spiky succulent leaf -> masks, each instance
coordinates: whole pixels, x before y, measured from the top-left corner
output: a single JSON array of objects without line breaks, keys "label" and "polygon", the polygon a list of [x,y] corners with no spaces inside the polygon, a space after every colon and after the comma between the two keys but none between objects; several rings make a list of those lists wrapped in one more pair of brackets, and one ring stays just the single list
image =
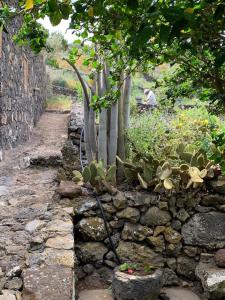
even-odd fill
[{"label": "spiky succulent leaf", "polygon": [[82,174],[83,178],[85,183],[89,182],[91,179],[91,175],[92,177],[90,167],[88,166],[86,166],[83,171]]},{"label": "spiky succulent leaf", "polygon": [[180,143],[177,148],[176,151],[179,155],[183,154],[183,153],[185,149],[185,145],[182,143]]},{"label": "spiky succulent leaf", "polygon": [[147,189],[148,187],[147,181],[146,183],[144,179],[143,179],[139,173],[138,174],[138,179],[142,188]]},{"label": "spiky succulent leaf", "polygon": [[180,170],[183,171],[187,171],[189,169],[189,165],[187,164],[184,164],[180,165]]},{"label": "spiky succulent leaf", "polygon": [[81,181],[83,181],[83,177],[81,173],[79,171],[75,170],[71,173],[73,173],[73,181],[77,183]]},{"label": "spiky succulent leaf", "polygon": [[92,162],[91,162],[89,166],[91,174],[91,178],[95,178],[97,175],[97,163],[98,162],[94,161]]},{"label": "spiky succulent leaf", "polygon": [[204,169],[200,171],[202,172],[199,173],[200,178],[205,178],[207,175],[207,171],[208,170]]},{"label": "spiky succulent leaf", "polygon": [[155,192],[160,192],[163,186],[162,183],[159,183],[155,186],[154,191]]},{"label": "spiky succulent leaf", "polygon": [[190,163],[192,158],[192,153],[186,152],[185,152],[181,154],[180,157],[181,159],[187,163]]},{"label": "spiky succulent leaf", "polygon": [[117,169],[116,165],[112,165],[112,167],[111,165],[107,172],[106,179],[107,182],[111,182],[113,184],[117,183],[116,182],[116,173]]},{"label": "spiky succulent leaf", "polygon": [[97,174],[100,178],[104,180],[106,176],[105,177],[105,172],[103,167],[100,165],[98,165],[97,168]]},{"label": "spiky succulent leaf", "polygon": [[166,189],[171,190],[173,187],[173,183],[171,179],[170,178],[166,178],[163,182],[163,184],[165,188]]},{"label": "spiky succulent leaf", "polygon": [[144,165],[144,170],[142,175],[143,179],[147,182],[150,182],[153,178],[153,170],[151,166],[149,165]]}]

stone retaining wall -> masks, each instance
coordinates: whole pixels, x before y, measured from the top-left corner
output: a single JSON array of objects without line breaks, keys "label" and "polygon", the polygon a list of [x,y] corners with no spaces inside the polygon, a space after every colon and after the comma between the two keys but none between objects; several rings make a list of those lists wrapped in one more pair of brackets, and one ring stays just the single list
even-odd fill
[{"label": "stone retaining wall", "polygon": [[46,79],[45,68],[42,56],[37,56],[28,48],[16,46],[12,39],[13,36],[19,27],[20,19],[16,18],[8,28],[9,34],[2,33],[0,37],[2,47],[0,47],[0,129],[0,149],[9,149],[30,138],[31,132],[33,127],[36,123],[42,113],[44,108],[46,88]]},{"label": "stone retaining wall", "polygon": [[[225,250],[219,250],[225,247],[225,178],[221,176],[208,182],[204,190],[196,192],[196,190],[189,193],[157,194],[152,192],[134,191],[120,191],[114,196],[106,194],[100,196],[112,237],[118,254],[122,262],[150,264],[156,265],[164,270],[164,286],[185,285],[197,287],[199,292],[205,291],[205,299],[225,299],[225,292],[222,287],[225,283]],[[75,251],[78,261],[76,272],[78,279],[85,280],[87,284],[91,282],[95,284],[96,279],[101,280],[105,283],[109,283],[112,277],[113,268],[117,266],[118,262],[115,255],[111,250],[102,215],[95,197],[91,194],[86,194],[70,200],[74,208],[75,240]],[[69,131],[71,138],[75,145],[79,139],[79,123],[73,114]]]}]

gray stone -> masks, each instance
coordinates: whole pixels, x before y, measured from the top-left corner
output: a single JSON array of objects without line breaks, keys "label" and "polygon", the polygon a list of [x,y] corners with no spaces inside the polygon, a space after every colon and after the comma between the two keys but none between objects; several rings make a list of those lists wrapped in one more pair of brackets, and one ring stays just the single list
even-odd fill
[{"label": "gray stone", "polygon": [[72,181],[61,181],[59,187],[57,188],[57,192],[63,197],[73,198],[81,195],[82,194],[82,190],[80,186],[76,184]]},{"label": "gray stone", "polygon": [[214,180],[211,180],[210,179],[209,184],[213,190],[214,191],[219,194],[225,195],[225,177],[222,175],[218,177],[218,178]]},{"label": "gray stone", "polygon": [[91,197],[81,197],[74,199],[70,200],[73,207],[74,207],[74,211],[75,215],[81,215],[88,211],[96,209],[98,205],[96,199],[95,199]]},{"label": "gray stone", "polygon": [[28,222],[25,227],[25,231],[26,230],[31,233],[32,233],[37,230],[41,229],[45,224],[45,222],[40,220],[35,220]]},{"label": "gray stone", "polygon": [[225,269],[223,269],[216,267],[212,260],[211,262],[207,263],[200,262],[196,269],[196,276],[200,279],[205,292],[208,299],[215,300],[221,300],[225,299]]},{"label": "gray stone", "polygon": [[153,274],[144,276],[139,276],[131,275],[121,272],[117,270],[115,273],[114,278],[112,284],[112,289],[114,297],[118,300],[157,300],[162,286],[162,276],[163,274],[161,270],[156,270]]},{"label": "gray stone", "polygon": [[60,266],[43,266],[24,270],[23,275],[24,284],[23,299],[26,300],[30,299],[41,300],[57,300],[55,299],[71,300],[73,293],[73,279],[74,275],[72,269]]},{"label": "gray stone", "polygon": [[[121,237],[119,232],[118,232],[113,235],[111,235],[111,239],[115,247],[117,247],[119,243]],[[108,237],[107,240],[106,238],[104,242],[110,249],[111,247],[111,245]]]},{"label": "gray stone", "polygon": [[104,290],[100,290],[100,289],[98,290],[84,290],[79,293],[79,299],[82,300],[113,300],[113,297],[111,291],[106,289]]},{"label": "gray stone", "polygon": [[220,267],[224,268],[225,266],[225,249],[221,249],[217,251],[215,255],[215,262],[218,267]]},{"label": "gray stone", "polygon": [[151,236],[147,238],[147,242],[152,246],[153,246],[155,251],[158,252],[163,252],[165,249],[165,241],[163,236],[161,235],[156,236],[158,237],[152,236]]},{"label": "gray stone", "polygon": [[181,208],[177,213],[176,215],[177,219],[178,219],[182,222],[184,223],[190,216],[184,208]]},{"label": "gray stone", "polygon": [[190,258],[186,256],[179,256],[177,259],[177,273],[180,275],[184,276],[189,279],[194,280],[195,278],[195,271],[197,264],[197,262],[192,258]]},{"label": "gray stone", "polygon": [[195,294],[191,291],[186,289],[178,288],[166,288],[165,290],[164,288],[162,292],[165,298],[161,298],[163,299],[168,300],[200,300],[200,298]]},{"label": "gray stone", "polygon": [[123,210],[117,213],[116,216],[121,219],[127,220],[134,223],[138,222],[140,218],[140,214],[139,210],[135,208],[128,207]]},{"label": "gray stone", "polygon": [[148,228],[147,226],[143,226],[139,224],[127,223],[126,223],[122,232],[122,239],[127,240],[138,241],[142,241],[146,239],[146,237],[147,237],[153,234],[153,233],[152,229]]},{"label": "gray stone", "polygon": [[83,271],[87,274],[89,275],[93,273],[95,269],[94,269],[93,265],[89,264],[87,264],[83,266]]},{"label": "gray stone", "polygon": [[214,206],[221,205],[225,204],[225,196],[224,196],[217,194],[211,194],[203,196],[200,202],[201,205],[208,206]]},{"label": "gray stone", "polygon": [[174,229],[170,227],[166,227],[165,231],[163,232],[164,234],[165,240],[170,243],[173,244],[177,244],[181,241],[182,237],[179,232],[175,231]]},{"label": "gray stone", "polygon": [[173,270],[168,268],[164,268],[163,271],[163,286],[175,286],[180,284],[180,280],[176,274]]},{"label": "gray stone", "polygon": [[127,262],[138,263],[146,265],[150,265],[148,264],[154,265],[160,267],[164,265],[164,261],[163,257],[152,250],[149,247],[135,243],[129,242],[120,241],[117,251],[118,255],[123,262]]},{"label": "gray stone", "polygon": [[157,207],[152,207],[148,209],[148,210],[145,214],[141,219],[141,223],[148,226],[165,225],[171,220],[171,216],[170,216],[169,212],[161,210]]},{"label": "gray stone", "polygon": [[11,279],[6,281],[5,286],[4,284],[4,288],[11,290],[21,290],[21,289],[23,285],[22,279],[18,277],[14,277]]},{"label": "gray stone", "polygon": [[84,263],[92,263],[103,259],[104,256],[108,251],[107,247],[103,244],[99,242],[87,242],[85,243],[76,243],[75,246],[75,252],[77,256],[78,260],[82,261]]},{"label": "gray stone", "polygon": [[147,193],[133,192],[135,193],[129,192],[128,191],[125,195],[129,201],[129,205],[132,206],[136,206],[134,207],[149,205],[150,203],[152,204],[157,201],[158,197],[155,195],[154,195]]},{"label": "gray stone", "polygon": [[195,215],[183,226],[182,230],[182,234],[184,241],[186,245],[201,246],[205,247],[209,249],[216,249],[221,248],[225,246],[225,213],[212,212],[210,213],[200,213]]},{"label": "gray stone", "polygon": [[57,236],[53,238],[49,238],[46,242],[46,247],[57,249],[61,249],[68,250],[73,249],[74,245],[74,239],[72,234],[68,234],[68,235],[61,236]]},{"label": "gray stone", "polygon": [[113,203],[115,207],[119,210],[120,210],[125,208],[127,204],[127,200],[124,194],[125,193],[119,192],[118,191],[117,196],[116,194],[113,198]]},{"label": "gray stone", "polygon": [[103,219],[102,219],[98,217],[91,217],[89,218],[84,218],[80,221],[78,222],[77,227],[82,236],[84,240],[89,241],[87,240],[102,241],[107,237],[107,233],[105,228]]}]

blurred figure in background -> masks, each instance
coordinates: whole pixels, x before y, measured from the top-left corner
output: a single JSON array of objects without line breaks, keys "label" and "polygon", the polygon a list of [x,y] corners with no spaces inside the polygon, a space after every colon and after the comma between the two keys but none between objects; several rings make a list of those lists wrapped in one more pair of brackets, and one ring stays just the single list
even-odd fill
[{"label": "blurred figure in background", "polygon": [[146,89],[145,88],[144,93],[146,97],[146,104],[152,108],[154,108],[158,106],[155,94],[154,93],[154,92],[149,89]]}]

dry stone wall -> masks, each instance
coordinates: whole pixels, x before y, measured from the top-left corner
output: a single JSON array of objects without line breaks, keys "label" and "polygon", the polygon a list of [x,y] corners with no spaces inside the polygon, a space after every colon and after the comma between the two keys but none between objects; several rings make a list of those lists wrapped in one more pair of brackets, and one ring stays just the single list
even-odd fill
[{"label": "dry stone wall", "polygon": [[46,79],[45,68],[42,56],[37,56],[28,48],[16,46],[12,39],[12,38],[19,28],[20,21],[17,17],[8,28],[9,34],[3,33],[0,38],[2,46],[0,49],[0,105],[0,150],[14,147],[20,143],[30,138],[31,132],[33,127],[39,118],[44,108],[46,88]]},{"label": "dry stone wall", "polygon": [[[185,285],[197,288],[200,293],[204,291],[205,299],[225,299],[225,205],[225,176],[220,176],[216,179],[209,181],[203,190],[186,193],[156,194],[152,192],[134,191],[120,191],[115,195],[105,194],[100,196],[106,219],[110,229],[110,233],[118,254],[122,262],[140,263],[146,265],[153,264],[164,270],[164,286]],[[75,250],[78,262],[76,273],[78,279],[86,281],[86,284],[95,284],[96,280],[101,280],[106,284],[111,281],[113,270],[117,265],[118,261],[110,246],[109,239],[106,232],[101,211],[95,198],[89,190],[69,201],[74,206]],[[75,147],[79,144],[80,136],[79,118],[72,114],[69,130],[70,137]]]}]

